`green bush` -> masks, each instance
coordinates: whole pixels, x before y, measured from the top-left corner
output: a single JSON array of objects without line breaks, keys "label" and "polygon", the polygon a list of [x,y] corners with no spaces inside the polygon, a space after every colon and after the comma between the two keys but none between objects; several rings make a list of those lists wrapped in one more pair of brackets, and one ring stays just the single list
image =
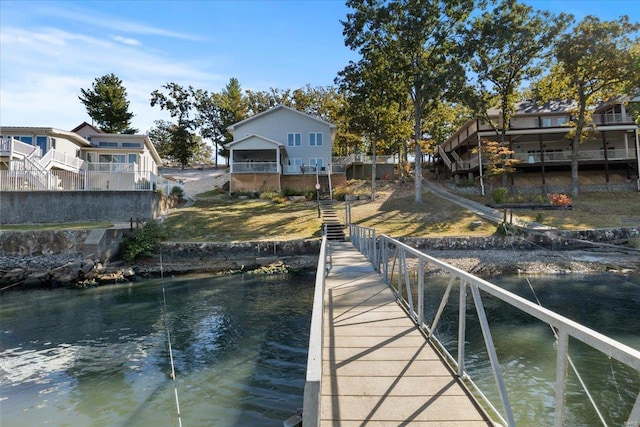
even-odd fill
[{"label": "green bush", "polygon": [[260,199],[263,200],[267,200],[271,201],[275,203],[282,204],[285,202],[285,198],[281,193],[272,191],[265,191],[260,194]]},{"label": "green bush", "polygon": [[504,187],[499,187],[494,190],[491,195],[493,201],[498,204],[503,203],[507,200],[508,193],[508,189]]},{"label": "green bush", "polygon": [[136,230],[126,239],[122,242],[122,258],[126,261],[131,261],[138,256],[153,256],[158,253],[160,242],[168,237],[168,233],[166,227],[158,221],[153,220],[146,223],[143,227]]},{"label": "green bush", "polygon": [[184,197],[184,191],[182,187],[178,186],[174,186],[171,190],[171,195],[176,197],[180,199],[181,201]]},{"label": "green bush", "polygon": [[549,202],[549,200],[547,196],[543,194],[537,194],[533,199],[533,203],[544,204],[548,204]]},{"label": "green bush", "polygon": [[282,196],[287,197],[296,196],[300,196],[304,195],[303,191],[299,190],[296,190],[288,188],[285,188],[281,190]]},{"label": "green bush", "polygon": [[509,224],[509,223],[504,222],[502,223],[497,225],[496,230],[496,234],[504,236],[514,235],[518,234],[518,229],[513,224]]}]

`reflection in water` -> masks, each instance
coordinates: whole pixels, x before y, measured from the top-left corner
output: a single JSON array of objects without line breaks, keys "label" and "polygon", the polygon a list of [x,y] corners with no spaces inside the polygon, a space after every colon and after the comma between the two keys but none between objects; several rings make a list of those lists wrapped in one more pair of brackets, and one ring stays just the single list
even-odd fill
[{"label": "reflection in water", "polygon": [[[95,289],[15,292],[4,293],[0,302],[0,408],[3,426],[41,425],[92,426],[143,426],[176,425],[174,387],[168,376],[170,366],[162,309],[162,281],[153,280],[128,285],[108,286]],[[286,276],[186,277],[164,281],[167,298],[167,323],[170,328],[183,425],[194,426],[279,425],[302,405],[302,400],[314,277],[310,276]]]}]

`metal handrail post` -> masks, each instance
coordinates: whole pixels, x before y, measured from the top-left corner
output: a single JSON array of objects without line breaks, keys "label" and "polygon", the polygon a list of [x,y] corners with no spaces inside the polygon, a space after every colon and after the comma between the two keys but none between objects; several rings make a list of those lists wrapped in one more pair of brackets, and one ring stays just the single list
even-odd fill
[{"label": "metal handrail post", "polygon": [[461,280],[460,285],[458,331],[458,356],[457,360],[458,366],[458,371],[457,373],[460,378],[464,378],[465,374],[465,365],[464,360],[466,336],[466,283]]}]

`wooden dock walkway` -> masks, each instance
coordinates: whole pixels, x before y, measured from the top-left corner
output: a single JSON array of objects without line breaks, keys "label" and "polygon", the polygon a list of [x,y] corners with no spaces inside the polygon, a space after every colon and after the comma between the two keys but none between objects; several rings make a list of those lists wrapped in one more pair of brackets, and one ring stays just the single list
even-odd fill
[{"label": "wooden dock walkway", "polygon": [[403,309],[396,303],[394,294],[385,284],[366,259],[349,242],[331,242],[332,266],[326,280],[324,324],[324,339],[320,415],[320,426],[449,426],[483,426],[492,425],[458,381]]}]

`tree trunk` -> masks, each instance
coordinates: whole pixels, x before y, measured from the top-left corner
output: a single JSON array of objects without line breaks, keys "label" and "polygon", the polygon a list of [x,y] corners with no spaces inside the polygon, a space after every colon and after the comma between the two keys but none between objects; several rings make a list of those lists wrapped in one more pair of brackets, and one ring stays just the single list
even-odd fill
[{"label": "tree trunk", "polygon": [[371,202],[375,201],[376,189],[376,165],[377,159],[376,148],[377,150],[376,143],[376,139],[375,137],[372,143],[372,163],[371,172],[372,170],[371,177]]},{"label": "tree trunk", "polygon": [[422,110],[420,107],[419,102],[415,102],[415,125],[414,129],[415,141],[415,196],[414,203],[422,203],[422,154],[420,142],[421,130],[421,122]]},{"label": "tree trunk", "polygon": [[586,95],[584,95],[584,89],[580,90],[578,120],[576,126],[575,134],[572,141],[571,166],[571,195],[575,197],[579,195],[578,171],[579,161],[578,163],[579,155],[579,147],[581,142],[582,134],[584,128],[586,107]]}]

